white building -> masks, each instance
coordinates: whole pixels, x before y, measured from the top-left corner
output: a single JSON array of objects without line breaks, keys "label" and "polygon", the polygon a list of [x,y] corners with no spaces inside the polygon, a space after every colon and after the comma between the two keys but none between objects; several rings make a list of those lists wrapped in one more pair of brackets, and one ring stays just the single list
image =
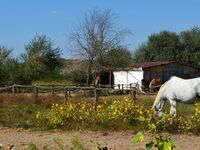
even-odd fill
[{"label": "white building", "polygon": [[113,72],[114,76],[114,82],[115,88],[120,88],[115,85],[119,85],[120,87],[121,88],[122,88],[122,84],[124,89],[130,88],[130,83],[133,87],[136,83],[137,84],[141,87],[142,85],[141,80],[142,82],[144,72],[143,72],[142,68],[139,68],[135,69],[127,71],[115,71]]}]

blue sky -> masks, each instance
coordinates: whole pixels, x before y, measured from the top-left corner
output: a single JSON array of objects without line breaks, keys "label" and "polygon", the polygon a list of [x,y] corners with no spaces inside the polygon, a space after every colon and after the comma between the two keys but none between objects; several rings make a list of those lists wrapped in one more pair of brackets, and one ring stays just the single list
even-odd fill
[{"label": "blue sky", "polygon": [[73,27],[83,18],[83,14],[90,9],[96,8],[104,10],[105,9],[111,9],[111,11],[117,15],[116,22],[118,28],[122,29],[127,28],[132,31],[132,35],[127,37],[125,40],[125,44],[127,44],[129,49],[133,51],[142,43],[147,41],[149,35],[153,33],[157,33],[163,30],[167,30],[179,33],[184,30],[188,30],[195,26],[200,26],[200,0],[125,0],[0,0],[0,45],[4,45],[13,49],[13,55],[16,57],[24,52],[24,46],[36,35],[46,35],[54,41],[55,46],[59,46],[63,51],[62,57],[69,58],[73,57],[72,53],[69,49],[70,42],[69,37],[73,31]]}]

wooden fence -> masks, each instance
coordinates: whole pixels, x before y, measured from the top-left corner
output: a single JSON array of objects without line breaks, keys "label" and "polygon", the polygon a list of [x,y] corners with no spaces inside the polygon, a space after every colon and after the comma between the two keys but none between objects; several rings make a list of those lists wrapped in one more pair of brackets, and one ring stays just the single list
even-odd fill
[{"label": "wooden fence", "polygon": [[39,94],[46,93],[52,93],[52,95],[59,93],[64,94],[65,101],[67,101],[70,97],[72,92],[75,91],[82,91],[85,96],[86,91],[90,91],[90,93],[93,93],[95,102],[98,102],[99,100],[100,93],[103,91],[108,91],[117,92],[122,94],[128,91],[131,95],[132,99],[136,99],[136,93],[139,92],[137,85],[138,84],[132,83],[134,84],[122,85],[116,85],[111,87],[108,85],[107,87],[106,85],[102,86],[95,87],[93,86],[88,87],[78,86],[59,85],[19,85],[15,84],[11,86],[4,87],[0,87],[0,92],[6,92],[14,94],[21,93],[31,93],[36,97],[38,97]]}]

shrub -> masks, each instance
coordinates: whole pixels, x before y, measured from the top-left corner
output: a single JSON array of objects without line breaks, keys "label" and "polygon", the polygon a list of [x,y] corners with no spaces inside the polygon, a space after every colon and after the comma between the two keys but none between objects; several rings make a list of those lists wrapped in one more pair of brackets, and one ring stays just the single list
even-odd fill
[{"label": "shrub", "polygon": [[100,127],[110,128],[110,127],[119,129],[120,127],[124,128],[128,128],[133,122],[140,122],[135,118],[137,118],[142,115],[143,116],[148,116],[146,115],[149,111],[145,109],[143,105],[137,104],[134,102],[129,98],[125,98],[124,100],[114,100],[113,102],[109,103],[105,101],[99,104],[93,103],[89,103],[85,101],[79,102],[68,101],[66,104],[62,103],[58,104],[58,103],[52,105],[51,109],[48,111],[42,112],[38,112],[36,117],[40,126],[46,125],[46,127],[51,128],[66,128],[70,129],[73,125],[73,128],[90,127]]}]

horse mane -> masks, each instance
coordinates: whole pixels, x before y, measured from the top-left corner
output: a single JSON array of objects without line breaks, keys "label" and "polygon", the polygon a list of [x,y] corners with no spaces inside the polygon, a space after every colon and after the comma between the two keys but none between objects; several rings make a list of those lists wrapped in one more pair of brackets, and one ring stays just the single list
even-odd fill
[{"label": "horse mane", "polygon": [[161,99],[162,98],[160,98],[162,93],[164,89],[164,85],[162,85],[159,90],[153,105],[152,108],[153,111],[154,109],[154,107],[157,106]]}]

